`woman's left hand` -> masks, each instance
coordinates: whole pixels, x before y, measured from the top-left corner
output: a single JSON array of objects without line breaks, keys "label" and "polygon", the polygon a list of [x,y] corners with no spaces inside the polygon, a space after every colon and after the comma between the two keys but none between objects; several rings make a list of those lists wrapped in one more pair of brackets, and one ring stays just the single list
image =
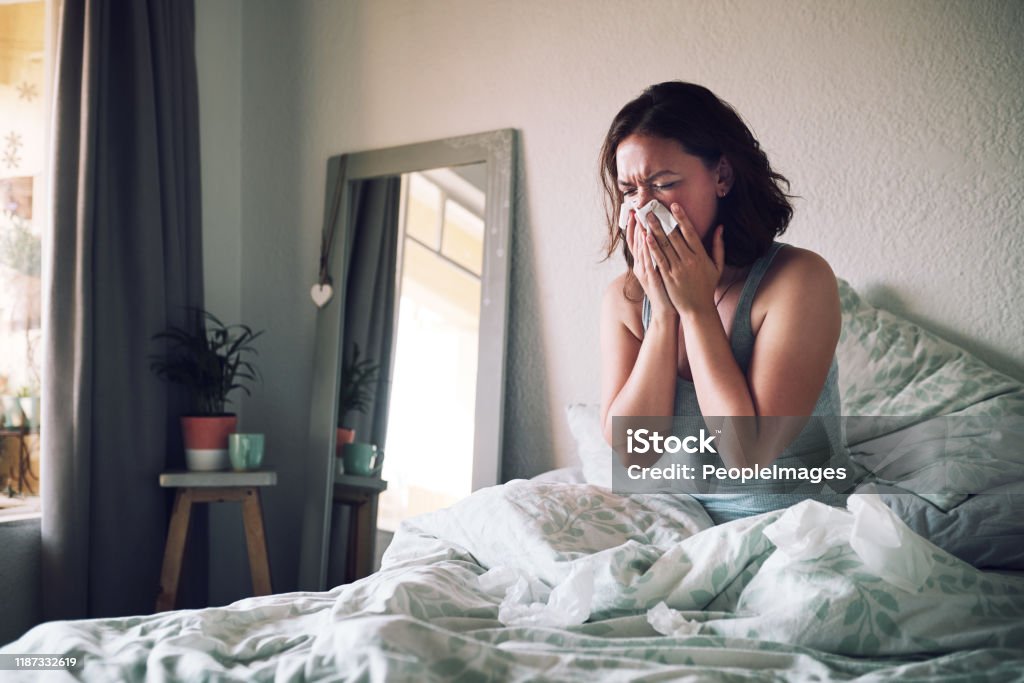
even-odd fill
[{"label": "woman's left hand", "polygon": [[719,225],[715,230],[710,258],[694,227],[679,203],[673,203],[669,208],[679,225],[679,229],[666,236],[656,216],[652,213],[647,216],[651,229],[647,235],[647,243],[656,263],[670,301],[680,315],[689,314],[705,309],[714,310],[714,293],[718,285],[725,263],[723,226]]}]

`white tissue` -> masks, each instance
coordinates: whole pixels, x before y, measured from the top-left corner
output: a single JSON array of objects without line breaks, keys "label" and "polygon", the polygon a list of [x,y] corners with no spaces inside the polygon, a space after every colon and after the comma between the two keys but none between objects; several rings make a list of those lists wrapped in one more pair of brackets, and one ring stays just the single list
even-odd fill
[{"label": "white tissue", "polygon": [[796,561],[803,561],[817,558],[824,554],[829,548],[847,541],[850,537],[852,526],[852,520],[848,512],[814,501],[806,500],[792,507],[784,513],[773,523],[765,528],[763,532],[782,553]]},{"label": "white tissue", "polygon": [[647,228],[649,233],[651,229],[648,224],[648,216],[651,212],[659,219],[662,229],[666,235],[670,234],[677,226],[675,219],[668,208],[655,199],[653,199],[637,211],[637,218],[639,222]]},{"label": "white tissue", "polygon": [[663,600],[647,611],[647,621],[657,632],[667,636],[680,637],[698,634],[701,625],[700,622],[687,619],[678,611],[669,608]]},{"label": "white tissue", "polygon": [[[658,218],[665,235],[670,234],[678,225],[670,211],[656,199],[653,199],[636,211],[638,224],[644,227],[650,233],[651,229],[647,222],[649,214],[654,213]],[[628,225],[629,212],[636,207],[630,202],[623,202],[620,208],[619,223],[620,230],[625,231]],[[651,257],[651,267],[657,269],[655,258],[652,252]]]},{"label": "white tissue", "polygon": [[887,506],[875,495],[850,495],[847,505],[854,516],[853,527],[850,538],[850,545],[868,568],[889,583],[909,592],[916,592],[928,578],[934,565],[934,560],[927,543],[914,532]]},{"label": "white tissue", "polygon": [[867,569],[889,583],[908,592],[916,592],[924,584],[934,565],[930,544],[912,531],[874,494],[853,494],[847,501],[848,511],[843,511],[816,501],[807,500],[787,510],[775,522],[764,529],[765,534],[783,554],[798,562],[822,556],[830,547],[848,543]]},{"label": "white tissue", "polygon": [[573,565],[566,579],[548,593],[546,586],[537,579],[517,570],[506,567],[495,567],[479,577],[477,582],[486,592],[497,595],[504,589],[504,596],[499,607],[498,620],[507,626],[540,626],[563,627],[581,624],[589,618],[594,588],[593,570],[590,566],[581,563]]},{"label": "white tissue", "polygon": [[[668,208],[654,198],[642,207],[636,210],[638,224],[643,226],[649,233],[651,229],[648,223],[648,214],[653,213],[659,220],[663,231],[667,235],[677,228],[678,224]],[[631,202],[623,202],[620,211],[618,224],[621,230],[625,230],[628,224],[629,212],[636,207]]]},{"label": "white tissue", "polygon": [[624,201],[620,208],[618,223],[620,230],[625,231],[628,225],[629,212],[635,208],[631,202]]}]

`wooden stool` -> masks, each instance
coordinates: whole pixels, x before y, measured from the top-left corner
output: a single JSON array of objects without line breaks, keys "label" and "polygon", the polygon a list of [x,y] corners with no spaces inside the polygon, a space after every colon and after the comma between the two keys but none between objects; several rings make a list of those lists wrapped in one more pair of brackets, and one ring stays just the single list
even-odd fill
[{"label": "wooden stool", "polygon": [[189,528],[192,503],[241,502],[254,595],[260,596],[272,594],[271,581],[259,487],[276,485],[277,473],[268,471],[210,472],[181,471],[161,473],[159,480],[160,487],[177,489],[168,532],[155,611],[174,609]]},{"label": "wooden stool", "polygon": [[38,495],[32,484],[33,479],[39,484],[38,476],[31,469],[31,454],[27,441],[27,436],[34,433],[38,438],[38,430],[31,430],[26,426],[15,428],[0,428],[0,451],[3,445],[2,439],[11,438],[18,440],[17,471],[12,468],[9,477],[11,479],[17,479],[17,492],[20,496],[26,492],[30,495]]},{"label": "wooden stool", "polygon": [[350,505],[350,510],[344,578],[344,583],[350,583],[371,574],[375,557],[376,525],[379,493],[387,489],[387,482],[379,478],[344,474],[336,476],[333,495],[334,504]]}]

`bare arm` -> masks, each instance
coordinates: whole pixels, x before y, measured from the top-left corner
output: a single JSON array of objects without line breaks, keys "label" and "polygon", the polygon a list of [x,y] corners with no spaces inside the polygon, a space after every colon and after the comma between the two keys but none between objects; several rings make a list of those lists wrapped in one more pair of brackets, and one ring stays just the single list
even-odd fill
[{"label": "bare arm", "polygon": [[[728,466],[768,465],[792,442],[806,423],[825,382],[840,332],[840,313],[836,279],[827,263],[813,252],[792,248],[779,251],[758,290],[757,308],[764,315],[756,336],[750,367],[746,377],[736,362],[713,300],[714,288],[723,270],[725,258],[721,229],[717,229],[713,242],[713,256],[709,256],[688,218],[676,203],[672,208],[681,228],[670,235],[648,240],[667,294],[675,310],[679,312],[689,364],[701,413],[712,427],[723,425],[721,417],[737,417],[723,431],[730,447],[720,453]],[[793,417],[785,421],[778,416]]]},{"label": "bare arm", "polygon": [[601,320],[601,368],[602,388],[601,417],[604,437],[608,443],[612,444],[612,416],[672,416],[674,407],[676,372],[678,319],[674,314],[653,317],[649,329],[643,334],[638,302],[628,300],[622,291],[625,278],[623,274],[609,285],[603,298]]},{"label": "bare arm", "polygon": [[745,447],[722,454],[729,466],[768,465],[800,432],[807,420],[762,419],[780,416],[806,417],[810,415],[825,383],[839,337],[841,321],[836,279],[827,263],[817,255],[803,250],[787,249],[777,255],[770,277],[765,278],[759,295],[764,316],[756,337],[748,375],[744,377],[733,357],[717,312],[696,308],[681,315],[691,370],[701,411],[705,416],[750,416],[758,419],[733,422]]}]

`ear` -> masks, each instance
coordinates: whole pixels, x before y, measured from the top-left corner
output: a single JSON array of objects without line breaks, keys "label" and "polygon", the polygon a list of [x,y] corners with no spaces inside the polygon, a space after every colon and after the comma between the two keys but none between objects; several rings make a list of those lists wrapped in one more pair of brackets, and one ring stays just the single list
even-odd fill
[{"label": "ear", "polygon": [[722,198],[726,196],[732,188],[734,181],[734,174],[732,166],[727,157],[723,155],[720,159],[716,171],[716,189],[718,197]]}]

